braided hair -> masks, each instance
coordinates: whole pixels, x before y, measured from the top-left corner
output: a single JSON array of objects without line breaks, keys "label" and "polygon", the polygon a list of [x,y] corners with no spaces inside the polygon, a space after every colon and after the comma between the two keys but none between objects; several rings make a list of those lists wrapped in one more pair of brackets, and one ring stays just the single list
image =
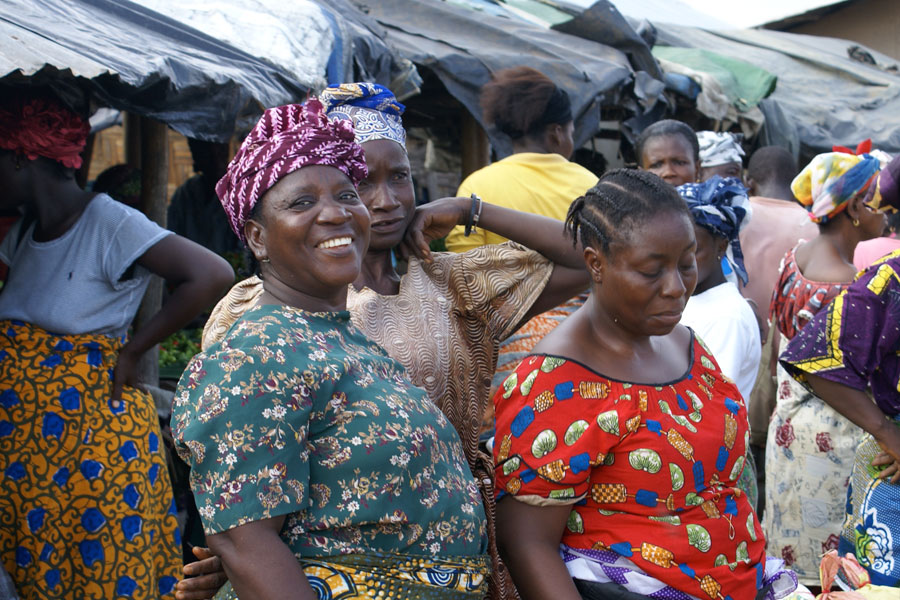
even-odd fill
[{"label": "braided hair", "polygon": [[642,131],[636,143],[636,151],[638,163],[643,168],[643,151],[646,144],[650,139],[661,137],[682,137],[688,143],[692,150],[694,159],[696,165],[700,165],[700,151],[699,142],[696,134],[692,128],[684,122],[672,119],[666,119],[653,123]]},{"label": "braided hair", "polygon": [[627,241],[630,229],[665,211],[671,211],[691,219],[685,202],[674,188],[650,172],[631,169],[615,169],[604,174],[595,186],[573,202],[569,209],[565,223],[566,234],[571,235],[575,245],[579,239],[583,246],[600,247],[608,256],[611,244]]}]

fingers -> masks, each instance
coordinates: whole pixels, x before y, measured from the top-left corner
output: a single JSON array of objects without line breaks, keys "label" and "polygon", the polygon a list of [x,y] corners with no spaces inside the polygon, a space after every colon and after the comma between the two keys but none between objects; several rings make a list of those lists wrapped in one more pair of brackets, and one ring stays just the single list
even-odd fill
[{"label": "fingers", "polygon": [[213,574],[182,580],[177,583],[175,596],[176,600],[207,600],[212,598],[228,580],[223,571],[220,575]]},{"label": "fingers", "polygon": [[432,262],[431,250],[421,230],[415,230],[412,235],[412,248],[416,256],[427,263]]},{"label": "fingers", "polygon": [[187,577],[194,577],[213,573],[224,572],[219,558],[211,553],[208,548],[194,547],[192,550],[194,554],[199,560],[183,566],[183,574]]},{"label": "fingers", "polygon": [[892,462],[891,464],[878,473],[877,477],[882,479],[886,479],[890,478],[890,483],[897,483],[900,479],[900,463],[896,462]]},{"label": "fingers", "polygon": [[123,387],[123,378],[117,365],[113,373],[113,385],[110,399],[114,408],[118,408],[121,402]]},{"label": "fingers", "polygon": [[885,452],[881,452],[871,461],[871,465],[876,466],[890,465],[894,461],[893,457],[889,454]]},{"label": "fingers", "polygon": [[208,548],[194,546],[191,551],[199,560],[193,563],[188,564],[183,567],[183,572],[186,578],[178,582],[176,586],[176,600],[206,600],[213,597],[222,586],[229,580],[222,567],[220,559],[212,554]]}]

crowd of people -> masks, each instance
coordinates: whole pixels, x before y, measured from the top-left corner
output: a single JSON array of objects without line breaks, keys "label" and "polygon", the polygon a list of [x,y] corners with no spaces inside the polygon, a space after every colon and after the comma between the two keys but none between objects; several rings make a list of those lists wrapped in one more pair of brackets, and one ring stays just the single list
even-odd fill
[{"label": "crowd of people", "polygon": [[[216,181],[213,161],[197,179],[197,197],[217,196],[235,240],[248,250],[253,275],[236,282],[229,264],[199,244],[161,228],[107,194],[83,191],[73,179],[89,130],[85,120],[53,97],[21,93],[0,100],[0,168],[4,206],[24,215],[0,244],[9,275],[0,294],[0,558],[19,598],[299,598],[647,600],[813,600],[822,556],[832,548],[857,560],[875,585],[900,589],[900,251],[892,252],[887,215],[900,209],[900,160],[865,145],[818,154],[801,170],[785,148],[760,147],[745,164],[741,137],[664,119],[647,127],[635,142],[637,166],[595,174],[573,162],[573,114],[567,93],[533,68],[501,70],[483,90],[484,121],[512,139],[513,154],[466,177],[455,196],[416,206],[400,103],[388,89],[368,82],[332,86],[305,102],[267,109]],[[202,350],[189,362],[176,389],[171,424],[176,453],[190,468],[189,484],[208,546],[192,549],[198,561],[185,565],[155,405],[135,381],[138,357],[216,303],[204,328]],[[136,330],[129,330],[151,273],[165,278],[171,291],[161,311]],[[431,243],[443,237],[450,252],[432,252]]]}]

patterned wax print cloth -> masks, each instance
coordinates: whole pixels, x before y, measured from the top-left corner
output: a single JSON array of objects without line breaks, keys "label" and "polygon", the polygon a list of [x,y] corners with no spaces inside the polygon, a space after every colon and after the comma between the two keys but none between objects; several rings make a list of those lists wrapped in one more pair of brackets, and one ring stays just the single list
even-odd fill
[{"label": "patterned wax print cloth", "polygon": [[[492,380],[492,394],[496,391],[506,378],[517,368],[519,364],[543,338],[582,306],[587,297],[586,293],[574,297],[560,305],[533,317],[500,344],[496,368]],[[489,404],[482,417],[482,432],[494,432],[494,404]]]},{"label": "patterned wax print cloth", "polygon": [[[805,374],[812,374],[860,390],[869,390],[878,406],[886,415],[896,418],[900,410],[900,299],[900,250],[880,260],[860,274],[855,281],[793,339],[781,357],[782,364],[796,377],[804,379]],[[874,477],[879,470],[869,464],[880,450],[871,436],[860,432],[861,443],[856,449],[852,470],[839,549],[840,553],[852,552],[869,572],[875,585],[900,586],[900,487]]]},{"label": "patterned wax print cloth", "polygon": [[[840,555],[853,554],[869,574],[872,584],[900,588],[900,486],[877,477],[881,468],[871,466],[871,461],[883,450],[871,435],[865,434],[858,447],[848,490],[846,506],[846,517],[844,521],[838,551]],[[900,419],[895,419],[895,424],[900,428]]]},{"label": "patterned wax print cloth", "polygon": [[782,335],[789,340],[795,336],[798,331],[847,286],[847,284],[814,281],[806,278],[799,269],[795,256],[796,245],[784,257],[769,309],[769,316]]},{"label": "patterned wax print cloth", "polygon": [[736,134],[729,132],[699,131],[697,135],[700,151],[700,159],[701,167],[712,167],[732,163],[742,164],[742,157],[746,154],[740,144],[743,137],[742,134]]},{"label": "patterned wax print cloth", "polygon": [[110,399],[111,375],[122,341],[102,335],[55,335],[33,325],[0,320],[0,509],[0,555],[22,599],[107,599],[114,598],[153,599],[174,597],[174,586],[181,573],[181,545],[155,405],[149,395],[127,386],[117,407]]},{"label": "patterned wax print cloth", "polygon": [[[406,368],[406,374],[415,385],[422,388],[450,421],[460,436],[467,461],[479,486],[488,519],[489,547],[493,561],[491,593],[496,598],[514,597],[514,592],[505,570],[499,568],[499,557],[493,541],[493,466],[490,457],[479,449],[479,424],[490,402],[491,378],[501,340],[508,338],[542,292],[552,272],[553,264],[539,254],[512,242],[483,246],[461,254],[435,253],[431,264],[411,258],[397,295],[381,295],[368,288],[358,290],[350,286],[347,303],[353,324]],[[252,277],[235,285],[214,309],[204,330],[203,348],[220,340],[235,321],[256,303],[262,291],[262,280]]]},{"label": "patterned wax print cloth", "polygon": [[[219,341],[191,361],[178,386],[173,414],[173,431],[179,453],[192,466],[192,486],[207,535],[218,533],[252,521],[286,515],[281,537],[300,561],[338,555],[400,554],[440,562],[443,557],[483,557],[486,546],[485,516],[476,484],[464,460],[458,436],[442,413],[405,376],[403,368],[350,323],[350,312],[312,313],[284,306],[262,305],[248,310]],[[486,560],[482,573],[486,582],[488,571]]]},{"label": "patterned wax print cloth", "polygon": [[326,87],[319,96],[329,118],[334,120],[338,119],[349,120],[353,126],[356,142],[360,145],[369,141],[384,139],[392,140],[405,147],[406,132],[403,127],[401,115],[405,109],[404,105],[399,103],[390,90],[378,84],[361,82],[363,83],[348,83]]},{"label": "patterned wax print cloth", "polygon": [[363,150],[356,142],[352,124],[344,120],[329,120],[320,101],[311,97],[304,105],[292,104],[267,109],[242,143],[238,151],[229,163],[226,172],[216,185],[216,191],[233,231],[244,243],[244,225],[254,207],[264,194],[282,178],[308,165],[322,165],[336,168],[346,175],[356,188],[368,173]]},{"label": "patterned wax print cloth", "polygon": [[856,281],[837,297],[806,326],[790,343],[781,360],[791,374],[801,379],[808,373],[860,390],[870,389],[877,405],[885,414],[892,417],[900,414],[900,288],[900,249],[881,259],[857,276]]},{"label": "patterned wax print cloth", "polygon": [[791,189],[795,197],[807,210],[809,218],[816,223],[826,223],[845,210],[851,199],[862,195],[872,207],[880,207],[880,197],[876,196],[878,175],[882,167],[891,160],[887,154],[877,151],[858,155],[842,152],[830,152],[817,155],[795,178],[791,184]]},{"label": "patterned wax print cloth", "polygon": [[[378,553],[367,555],[353,554],[301,560],[304,574],[320,600],[422,599],[427,600],[481,600],[484,596],[485,571],[488,567],[486,556],[464,557],[441,557],[437,559],[399,554]],[[230,583],[226,584],[216,595],[214,600],[239,600]]]},{"label": "patterned wax print cloth", "polygon": [[[573,507],[561,540],[564,548],[586,551],[608,551],[627,559],[640,572],[671,591],[671,598],[744,599],[766,584],[764,535],[745,494],[734,486],[744,466],[749,427],[745,407],[736,386],[721,374],[709,351],[696,339],[692,340],[690,370],[676,381],[657,384],[622,382],[604,376],[571,359],[546,355],[531,355],[509,376],[495,397],[497,428],[494,451],[498,499],[507,494],[534,505],[565,504]],[[628,586],[625,572],[616,582]]]},{"label": "patterned wax print cloth", "polygon": [[[783,558],[804,585],[818,585],[820,557],[824,552],[837,547],[843,515],[848,480],[861,430],[795,380],[779,364],[776,376],[776,406],[767,431],[766,456],[766,507],[763,520],[769,554]],[[788,342],[824,307],[845,288],[846,284],[813,281],[805,278],[796,263],[794,248],[785,256],[770,308],[770,317],[782,336],[779,352],[784,350]]]},{"label": "patterned wax print cloth", "polygon": [[[838,546],[849,477],[854,459],[856,445],[863,431],[792,378],[780,364],[777,369],[777,387],[776,406],[767,433],[765,466],[766,472],[764,525],[769,553],[783,559],[804,585],[818,585],[820,556]],[[782,338],[781,351],[788,345]]]}]

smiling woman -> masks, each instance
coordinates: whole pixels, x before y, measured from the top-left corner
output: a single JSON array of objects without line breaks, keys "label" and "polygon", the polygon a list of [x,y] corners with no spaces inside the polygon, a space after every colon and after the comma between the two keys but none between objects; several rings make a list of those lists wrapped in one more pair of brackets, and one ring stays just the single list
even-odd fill
[{"label": "smiling woman", "polygon": [[219,555],[230,582],[224,597],[264,598],[375,597],[394,599],[482,598],[488,575],[485,521],[477,486],[465,462],[458,434],[422,391],[407,380],[403,368],[352,324],[346,307],[348,287],[358,277],[369,240],[370,215],[357,192],[357,184],[368,174],[349,122],[329,122],[318,100],[312,98],[303,106],[291,105],[268,110],[240,149],[217,189],[234,229],[259,261],[262,290],[257,305],[242,315],[217,342],[191,360],[177,391],[172,425],[180,455],[191,464],[193,490],[212,552]]},{"label": "smiling woman", "polygon": [[254,207],[245,226],[247,244],[259,262],[267,298],[278,303],[318,311],[342,310],[346,303],[346,285],[357,278],[369,239],[369,214],[359,197],[352,181],[337,168],[314,164],[293,172],[278,181]]}]

